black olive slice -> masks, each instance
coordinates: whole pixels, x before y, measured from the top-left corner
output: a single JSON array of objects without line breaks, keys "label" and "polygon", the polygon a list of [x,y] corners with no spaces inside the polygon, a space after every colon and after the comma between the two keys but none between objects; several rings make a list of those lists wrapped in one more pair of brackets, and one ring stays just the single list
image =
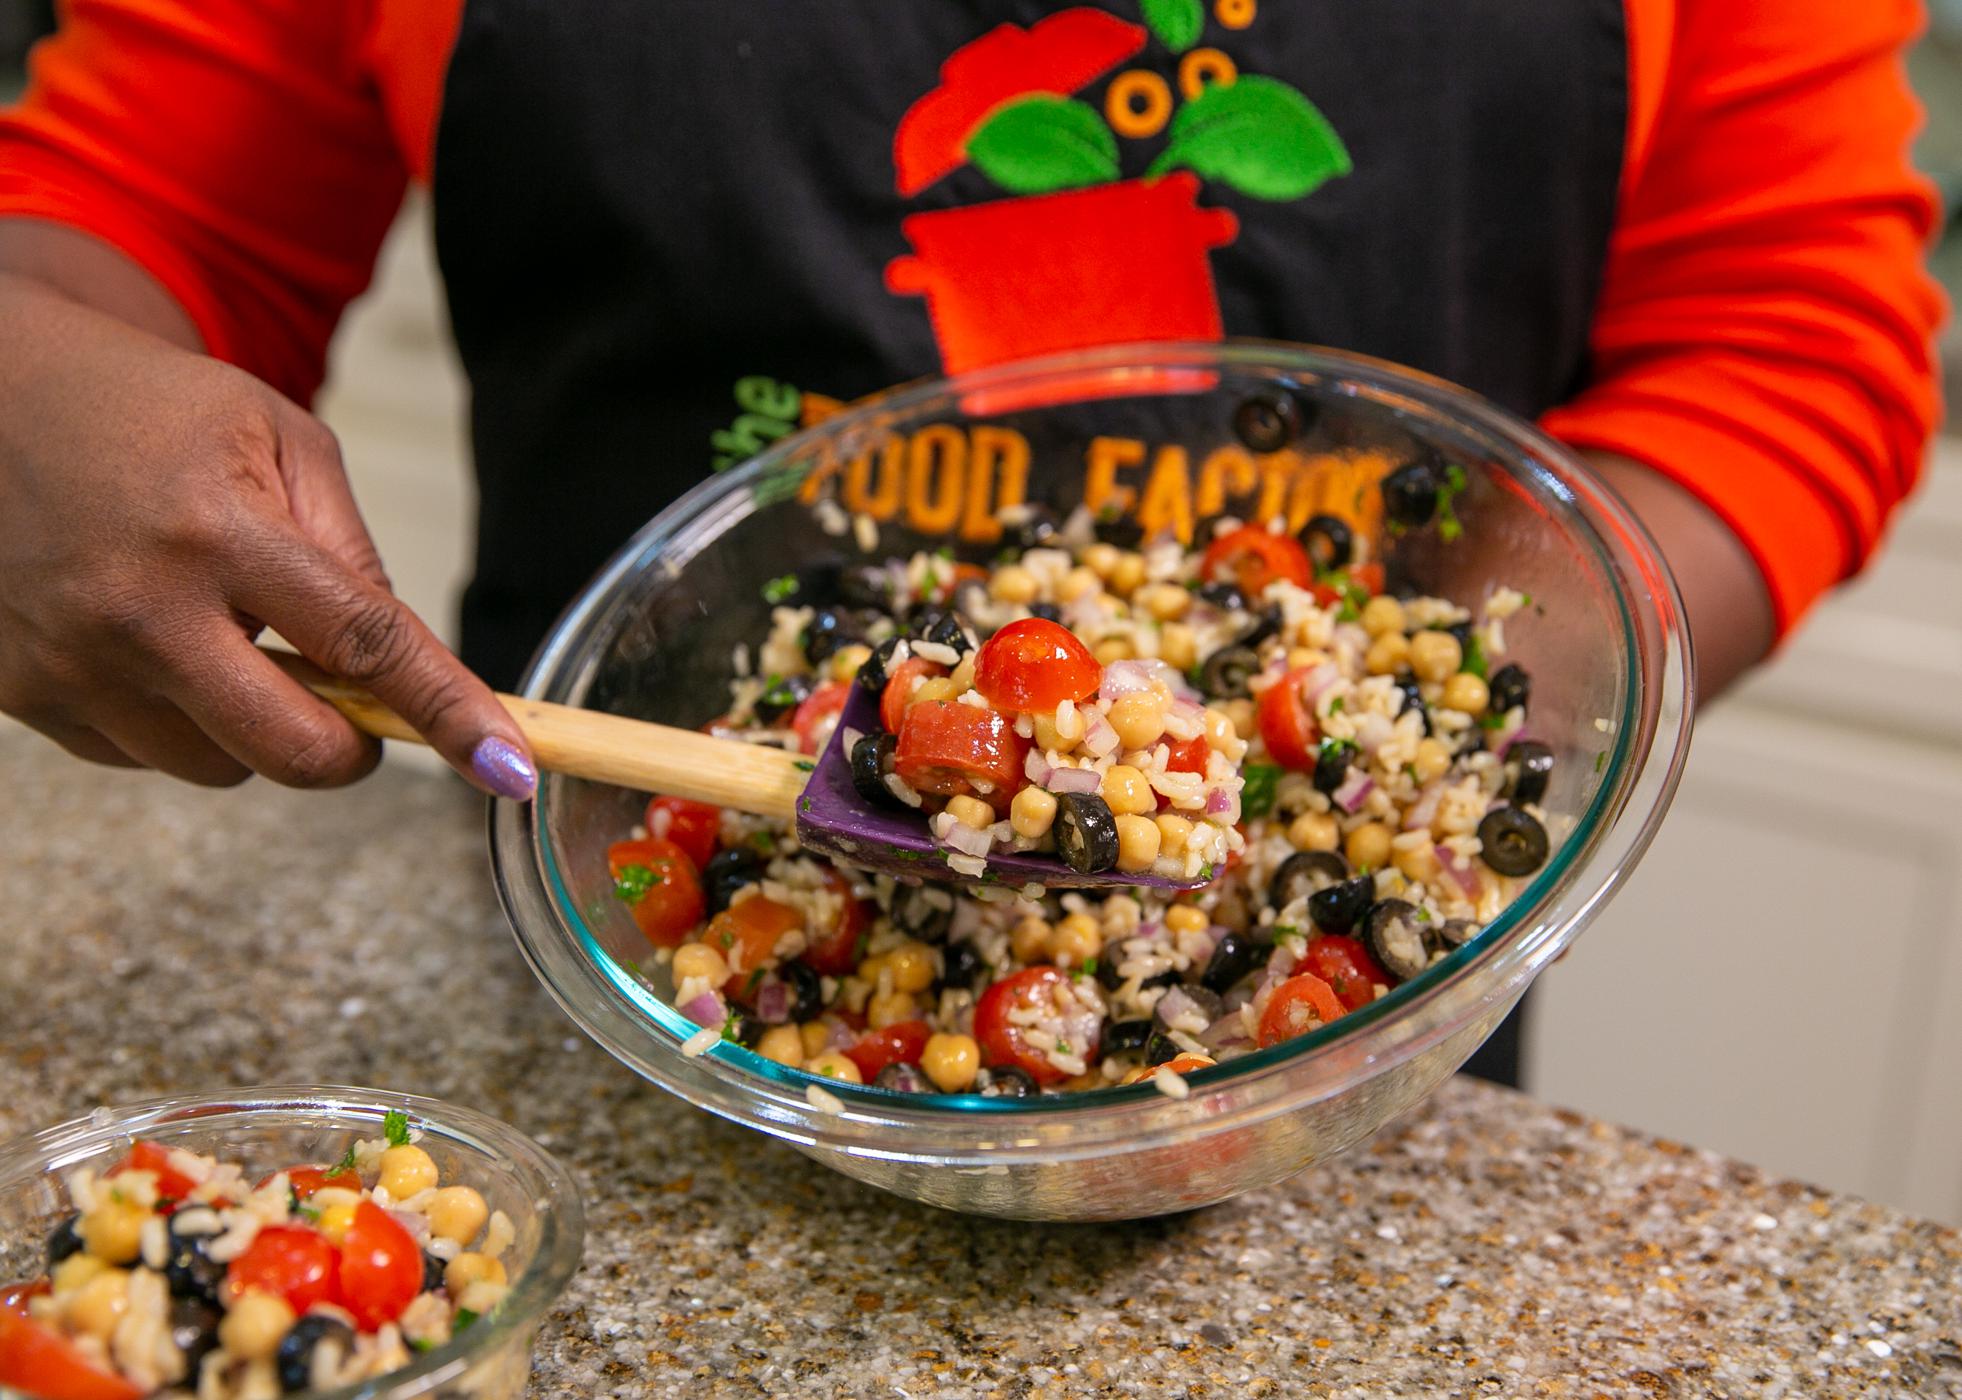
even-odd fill
[{"label": "black olive slice", "polygon": [[757,852],[738,847],[719,851],[709,859],[702,873],[709,914],[725,910],[738,890],[763,878],[764,862]]},{"label": "black olive slice", "polygon": [[1057,795],[1058,807],[1054,828],[1058,850],[1067,864],[1079,873],[1091,874],[1110,869],[1116,865],[1119,847],[1114,817],[1107,803],[1097,794],[1071,792]]},{"label": "black olive slice", "polygon": [[1506,752],[1503,763],[1507,795],[1516,803],[1540,802],[1545,795],[1554,764],[1554,754],[1548,746],[1537,741],[1521,739],[1514,742]]},{"label": "black olive slice", "polygon": [[888,732],[862,735],[852,748],[849,758],[852,781],[857,794],[869,804],[880,807],[899,808],[905,805],[894,794],[885,780],[891,772],[896,746],[896,738]]},{"label": "black olive slice", "polygon": [[1229,931],[1219,940],[1200,978],[1201,985],[1213,992],[1222,994],[1262,966],[1271,950],[1269,946],[1246,934]]},{"label": "black olive slice", "polygon": [[952,896],[946,891],[934,886],[896,886],[890,902],[889,916],[893,924],[902,932],[923,942],[938,943],[943,940],[951,924],[954,907]]},{"label": "black olive slice", "polygon": [[1310,895],[1308,901],[1309,914],[1315,925],[1327,933],[1348,933],[1366,913],[1374,899],[1375,881],[1371,875],[1356,875]]},{"label": "black olive slice", "polygon": [[1023,1098],[1036,1096],[1040,1091],[1033,1077],[1026,1071],[1014,1066],[998,1066],[981,1070],[976,1078],[975,1091],[985,1097]]},{"label": "black olive slice", "polygon": [[1104,1028],[1101,1044],[1103,1053],[1110,1055],[1121,1055],[1142,1051],[1155,1029],[1151,1019],[1134,1019],[1125,1021],[1108,1023]]},{"label": "black olive slice", "polygon": [[1233,429],[1236,437],[1252,452],[1264,454],[1282,451],[1308,428],[1311,416],[1297,397],[1282,390],[1261,390],[1238,404],[1233,416]]},{"label": "black olive slice", "polygon": [[1311,517],[1297,534],[1316,570],[1322,572],[1345,568],[1354,560],[1354,533],[1348,523],[1338,517],[1323,514]]},{"label": "black olive slice", "polygon": [[1389,519],[1404,526],[1416,527],[1429,523],[1436,511],[1439,493],[1444,481],[1443,474],[1433,457],[1425,456],[1393,471],[1382,479],[1381,491],[1385,512]]},{"label": "black olive slice", "polygon": [[1545,863],[1549,850],[1548,836],[1540,822],[1520,808],[1508,806],[1494,809],[1481,821],[1477,833],[1481,842],[1481,857],[1490,868],[1503,875],[1517,877],[1529,874]]},{"label": "black olive slice", "polygon": [[1531,681],[1529,673],[1515,663],[1508,663],[1492,673],[1488,681],[1489,693],[1489,712],[1502,715],[1515,707],[1527,707],[1530,701]]},{"label": "black olive slice", "polygon": [[1249,648],[1235,645],[1222,648],[1206,659],[1200,672],[1200,687],[1207,695],[1219,698],[1245,698],[1250,694],[1248,683],[1251,677],[1259,673],[1261,665],[1258,655]]},{"label": "black olive slice", "polygon": [[1299,899],[1308,897],[1350,878],[1351,872],[1348,863],[1339,853],[1331,852],[1297,852],[1289,856],[1277,870],[1270,884],[1269,902],[1277,911]]},{"label": "black olive slice", "polygon": [[327,1314],[309,1313],[296,1321],[279,1343],[275,1355],[275,1365],[280,1385],[288,1392],[308,1391],[312,1388],[311,1373],[316,1350],[323,1345],[335,1345],[344,1357],[353,1351],[354,1331],[344,1322]]},{"label": "black olive slice", "polygon": [[1407,901],[1388,899],[1374,904],[1364,922],[1364,942],[1370,952],[1385,969],[1400,981],[1415,977],[1428,966],[1429,956],[1424,937],[1424,925],[1417,920],[1418,909]]},{"label": "black olive slice", "polygon": [[766,725],[773,724],[795,710],[811,694],[812,686],[809,676],[796,675],[785,677],[773,677],[753,704],[753,712],[757,720]]},{"label": "black olive slice", "polygon": [[902,1093],[931,1093],[935,1088],[921,1069],[909,1063],[896,1062],[887,1065],[878,1072],[873,1081],[874,1087]]},{"label": "black olive slice", "polygon": [[1201,585],[1196,592],[1196,598],[1210,605],[1227,611],[1246,610],[1248,601],[1241,589],[1234,583],[1224,580],[1217,580]]},{"label": "black olive slice", "polygon": [[1316,790],[1332,795],[1346,780],[1352,762],[1359,749],[1353,741],[1323,739],[1318,747],[1315,767],[1311,781]]}]

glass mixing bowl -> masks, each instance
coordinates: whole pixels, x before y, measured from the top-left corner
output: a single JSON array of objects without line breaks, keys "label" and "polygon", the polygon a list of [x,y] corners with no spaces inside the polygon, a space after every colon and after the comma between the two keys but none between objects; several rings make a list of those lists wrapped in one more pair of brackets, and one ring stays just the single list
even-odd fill
[{"label": "glass mixing bowl", "polygon": [[[1424,1097],[1472,1052],[1632,870],[1670,801],[1687,751],[1693,684],[1679,597],[1653,542],[1617,498],[1568,452],[1527,425],[1450,385],[1378,362],[1296,346],[1232,343],[1120,347],[1018,364],[889,391],[771,447],[754,460],[697,488],[646,526],[567,611],[532,662],[525,695],[696,727],[725,710],[733,648],[766,635],[771,580],[936,547],[984,563],[999,550],[996,510],[1018,499],[1131,513],[1152,530],[1222,511],[1255,518],[1335,511],[1372,539],[1392,583],[1475,604],[1502,583],[1535,601],[1507,624],[1507,653],[1534,676],[1529,732],[1559,755],[1545,807],[1571,823],[1552,858],[1490,928],[1412,981],[1317,1032],[1191,1075],[1189,1097],[1175,1101],[1148,1084],[1021,1100],[897,1093],[828,1082],[842,1112],[820,1111],[805,1097],[809,1079],[727,1041],[695,1059],[680,1051],[696,1028],[635,974],[648,945],[612,892],[604,851],[640,817],[643,795],[547,775],[533,805],[494,804],[490,833],[498,889],[527,960],[572,1019],[630,1068],[704,1109],[794,1143],[827,1166],[916,1200],[979,1214],[1048,1219],[1126,1218],[1186,1210],[1282,1179],[1358,1141]],[[1453,508],[1461,529],[1384,530],[1376,480],[1425,446],[1466,468]],[[1274,427],[1259,402],[1281,391],[1301,410],[1292,446],[1260,456],[1241,443]]]},{"label": "glass mixing bowl", "polygon": [[[524,1391],[538,1327],[578,1266],[583,1242],[583,1212],[576,1185],[565,1168],[527,1137],[481,1112],[418,1096],[341,1086],[274,1086],[170,1097],[109,1109],[0,1145],[0,1284],[46,1273],[45,1241],[71,1210],[65,1182],[79,1168],[103,1171],[120,1159],[138,1138],[241,1162],[248,1170],[269,1172],[297,1162],[336,1162],[356,1140],[380,1138],[390,1109],[406,1113],[445,1180],[474,1186],[513,1222],[515,1237],[504,1257],[513,1287],[503,1304],[449,1341],[385,1377],[308,1395],[310,1400],[516,1400]],[[25,1400],[2,1385],[0,1400]]]}]

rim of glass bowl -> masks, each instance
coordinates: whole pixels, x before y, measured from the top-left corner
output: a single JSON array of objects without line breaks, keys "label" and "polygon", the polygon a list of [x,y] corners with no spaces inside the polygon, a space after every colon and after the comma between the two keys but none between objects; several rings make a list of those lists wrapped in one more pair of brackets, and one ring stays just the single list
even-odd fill
[{"label": "rim of glass bowl", "polygon": [[[1091,384],[1118,398],[1130,383],[1162,393],[1166,371],[1222,370],[1364,398],[1494,461],[1555,513],[1613,581],[1631,677],[1596,794],[1555,857],[1486,931],[1413,980],[1320,1030],[1191,1074],[1189,1097],[1175,1101],[1148,1083],[1024,1099],[900,1093],[812,1078],[724,1040],[697,1058],[679,1049],[699,1029],[611,959],[577,910],[533,804],[492,803],[489,836],[497,891],[527,962],[568,1015],[602,1047],[639,1073],[701,1108],[790,1141],[867,1156],[989,1165],[1086,1157],[1247,1125],[1337,1095],[1440,1042],[1482,1009],[1510,996],[1569,943],[1634,868],[1673,796],[1688,749],[1694,679],[1679,594],[1653,540],[1618,497],[1569,451],[1508,413],[1445,381],[1345,351],[1235,339],[1220,344],[1148,343],[1058,355],[897,387],[860,401],[830,422],[785,438],[745,465],[700,484],[643,527],[569,606],[538,651],[521,686],[525,697],[575,703],[591,682],[623,581],[651,568],[674,574],[736,519],[785,499],[806,474],[792,462],[814,442],[838,438],[843,458],[897,421],[957,407],[964,395],[1066,382],[1077,394]],[[814,1108],[805,1093],[818,1083],[843,1106],[836,1114]],[[560,779],[546,775],[538,799],[547,802]]]},{"label": "rim of glass bowl", "polygon": [[581,1258],[584,1230],[583,1208],[577,1185],[567,1169],[529,1137],[482,1112],[427,1097],[341,1085],[277,1085],[155,1098],[103,1109],[0,1145],[0,1183],[65,1171],[80,1164],[106,1142],[135,1138],[160,1127],[189,1123],[218,1128],[224,1120],[252,1124],[304,1115],[372,1137],[382,1136],[385,1115],[392,1109],[407,1113],[427,1134],[514,1170],[531,1190],[540,1233],[537,1251],[501,1306],[449,1341],[390,1374],[326,1391],[306,1391],[307,1400],[355,1400],[370,1397],[409,1400],[455,1381],[486,1356],[535,1327],[569,1282]]}]

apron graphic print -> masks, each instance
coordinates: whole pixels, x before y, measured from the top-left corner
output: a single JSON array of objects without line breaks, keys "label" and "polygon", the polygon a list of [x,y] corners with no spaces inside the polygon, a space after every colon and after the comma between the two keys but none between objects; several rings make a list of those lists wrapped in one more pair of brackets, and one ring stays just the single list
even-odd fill
[{"label": "apron graphic print", "polygon": [[[1229,209],[1201,207],[1202,177],[1264,201],[1296,200],[1351,170],[1347,149],[1320,111],[1294,87],[1268,77],[1241,74],[1222,50],[1198,45],[1207,17],[1200,0],[1142,0],[1144,27],[1088,6],[1064,10],[1027,28],[1007,23],[956,50],[942,65],[940,85],[910,106],[894,135],[895,184],[902,197],[915,196],[963,164],[971,164],[1010,198],[907,216],[900,228],[913,250],[888,264],[885,284],[894,294],[924,296],[945,372],[956,373],[1035,355],[1141,340],[1220,340],[1224,329],[1208,253],[1234,241],[1239,222]],[[1147,68],[1129,68],[1111,80],[1102,113],[1073,95],[1140,53],[1152,37],[1179,57],[1177,96],[1165,78]],[[1163,139],[1142,178],[1120,178],[1118,139]],[[1224,28],[1241,30],[1254,21],[1256,0],[1218,0],[1213,15]]]}]

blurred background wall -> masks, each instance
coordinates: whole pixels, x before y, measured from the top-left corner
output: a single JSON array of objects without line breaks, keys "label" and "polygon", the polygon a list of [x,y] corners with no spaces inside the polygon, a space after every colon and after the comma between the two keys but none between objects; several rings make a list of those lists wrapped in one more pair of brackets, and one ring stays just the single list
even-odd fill
[{"label": "blurred background wall", "polygon": [[[1882,562],[1818,613],[1797,640],[1737,694],[1705,712],[1677,807],[1639,873],[1573,953],[1542,980],[1529,1052],[1529,1088],[1539,1096],[1952,1222],[1962,1223],[1962,1096],[1948,1076],[1962,1061],[1962,439],[1944,438],[1934,450],[1925,487],[1901,517]],[[321,412],[340,435],[357,491],[399,590],[441,630],[449,631],[466,567],[471,511],[463,427],[464,389],[444,328],[425,205],[412,199],[386,247],[375,285],[343,327]],[[1962,0],[1936,0],[1933,32],[1911,64],[1931,117],[1918,156],[1953,206],[1962,192]],[[0,0],[0,97],[17,83],[20,54],[50,20],[47,0]],[[1953,297],[1962,291],[1962,238],[1949,237],[1933,258]],[[1951,403],[1962,388],[1962,329],[1945,333]]]}]

